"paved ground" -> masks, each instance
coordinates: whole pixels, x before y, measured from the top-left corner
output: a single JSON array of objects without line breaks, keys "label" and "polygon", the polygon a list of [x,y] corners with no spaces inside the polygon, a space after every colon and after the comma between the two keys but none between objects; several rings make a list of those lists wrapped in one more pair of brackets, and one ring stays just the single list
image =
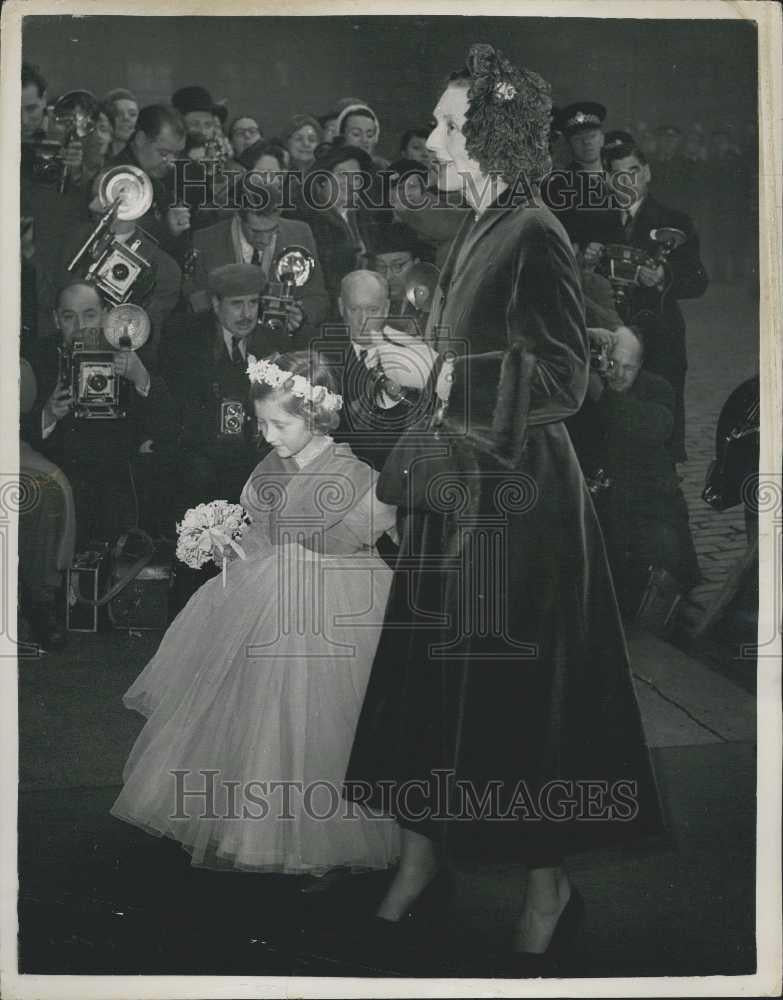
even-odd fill
[{"label": "paved ground", "polygon": [[[25,662],[21,673],[20,902],[22,971],[46,974],[160,974],[509,977],[503,961],[504,946],[525,885],[522,866],[491,864],[457,873],[452,906],[434,913],[413,939],[379,948],[363,939],[363,929],[385,884],[385,874],[346,877],[329,892],[301,894],[303,880],[281,876],[222,873],[193,869],[177,844],[150,836],[109,816],[109,809],[120,788],[121,768],[142,721],[121,707],[120,696],[159,642],[158,634],[133,639],[110,634],[76,637],[70,654]],[[657,841],[570,857],[568,870],[586,900],[586,916],[562,975],[580,976],[739,975],[754,971],[755,698],[699,662],[650,636],[630,635],[629,640],[636,687],[670,830]]]}]

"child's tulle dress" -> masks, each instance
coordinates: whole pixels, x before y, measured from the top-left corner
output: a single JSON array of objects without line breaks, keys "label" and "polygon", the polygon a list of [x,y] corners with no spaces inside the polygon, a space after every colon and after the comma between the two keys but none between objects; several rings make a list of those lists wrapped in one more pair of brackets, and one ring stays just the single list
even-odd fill
[{"label": "child's tulle dress", "polygon": [[394,521],[394,510],[375,500],[375,472],[330,438],[314,438],[296,459],[281,459],[273,452],[256,467],[240,498],[253,521],[240,541],[247,559],[235,558],[228,567],[225,589],[220,575],[203,585],[171,624],[157,652],[124,696],[124,704],[148,718],[123,770],[124,785],[111,814],[153,833],[178,839],[197,865],[318,875],[338,866],[357,870],[386,868],[398,857],[398,828],[392,819],[365,811],[342,799],[341,790],[355,729],[383,620],[392,573],[375,551],[374,542]]}]

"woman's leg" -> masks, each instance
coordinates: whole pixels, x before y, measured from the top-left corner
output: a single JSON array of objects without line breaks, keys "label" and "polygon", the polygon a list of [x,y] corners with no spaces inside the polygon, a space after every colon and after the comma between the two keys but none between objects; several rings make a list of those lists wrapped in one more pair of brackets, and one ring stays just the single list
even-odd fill
[{"label": "woman's leg", "polygon": [[408,911],[438,871],[440,864],[433,841],[419,833],[404,828],[401,832],[401,855],[398,870],[378,910],[376,915],[385,920],[395,922],[400,920]]},{"label": "woman's leg", "polygon": [[566,873],[562,866],[538,868],[529,869],[524,908],[520,917],[515,926],[512,946],[514,951],[541,954],[546,951],[561,915],[571,895],[571,887]]}]

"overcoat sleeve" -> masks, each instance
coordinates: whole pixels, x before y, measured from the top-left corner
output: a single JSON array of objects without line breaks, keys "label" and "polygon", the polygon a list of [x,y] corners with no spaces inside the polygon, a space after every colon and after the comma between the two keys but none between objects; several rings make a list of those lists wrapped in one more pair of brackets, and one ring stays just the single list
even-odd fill
[{"label": "overcoat sleeve", "polygon": [[698,235],[691,221],[686,215],[679,213],[671,223],[686,233],[686,241],[674,251],[664,265],[665,276],[663,298],[682,299],[697,298],[704,294],[709,284],[709,278],[700,257],[700,244]]},{"label": "overcoat sleeve", "polygon": [[555,229],[542,226],[532,242],[520,249],[515,282],[508,308],[508,335],[510,343],[520,341],[535,360],[531,377],[529,427],[561,421],[578,411],[586,394],[589,372],[589,350],[584,317],[584,306],[577,268],[571,248]]}]

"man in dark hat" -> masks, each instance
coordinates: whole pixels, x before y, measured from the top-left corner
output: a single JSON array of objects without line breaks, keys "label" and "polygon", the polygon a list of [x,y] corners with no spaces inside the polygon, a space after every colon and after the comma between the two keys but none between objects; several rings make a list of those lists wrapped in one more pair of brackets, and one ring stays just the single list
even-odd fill
[{"label": "man in dark hat", "polygon": [[400,317],[411,310],[406,310],[405,287],[406,276],[412,266],[424,257],[430,258],[431,254],[423,247],[415,232],[401,222],[393,222],[377,226],[373,232],[371,239],[372,250],[370,262],[371,268],[386,279],[389,287],[390,315]]},{"label": "man in dark hat", "polygon": [[215,132],[214,111],[215,104],[208,90],[198,85],[182,87],[172,95],[171,103],[180,113],[184,120],[186,128],[189,134],[197,134],[207,139],[213,137]]},{"label": "man in dark hat", "polygon": [[180,408],[184,466],[178,503],[179,514],[194,504],[219,498],[237,503],[243,485],[259,458],[248,399],[249,382],[246,373],[248,356],[263,357],[288,347],[286,336],[260,330],[258,323],[261,296],[266,282],[261,269],[251,264],[232,263],[213,269],[207,278],[212,310],[195,316],[181,314],[173,317],[164,330],[160,351],[160,367]]}]

